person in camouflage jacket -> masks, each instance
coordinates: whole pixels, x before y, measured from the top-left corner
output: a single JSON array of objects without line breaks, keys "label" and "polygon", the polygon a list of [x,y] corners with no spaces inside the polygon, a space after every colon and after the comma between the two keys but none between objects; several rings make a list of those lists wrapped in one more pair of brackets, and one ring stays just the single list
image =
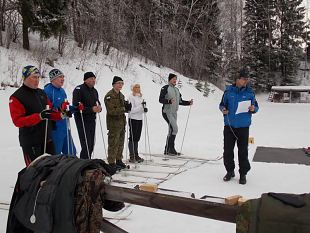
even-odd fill
[{"label": "person in camouflage jacket", "polygon": [[123,79],[117,76],[114,76],[112,84],[113,88],[106,94],[104,100],[107,112],[106,115],[106,121],[108,132],[108,162],[113,168],[118,169],[122,169],[127,167],[122,161],[123,155],[122,155],[124,144],[125,134],[126,118],[125,113],[131,111],[131,104],[126,101],[124,95],[120,92],[124,84]]}]

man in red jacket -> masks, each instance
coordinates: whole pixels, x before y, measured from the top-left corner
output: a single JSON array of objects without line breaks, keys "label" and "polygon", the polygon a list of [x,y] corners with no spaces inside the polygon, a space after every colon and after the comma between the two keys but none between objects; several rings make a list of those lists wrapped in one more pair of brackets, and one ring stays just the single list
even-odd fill
[{"label": "man in red jacket", "polygon": [[[19,141],[22,148],[26,165],[27,166],[34,160],[45,152],[49,154],[54,154],[54,145],[51,138],[52,120],[58,120],[62,119],[64,115],[60,112],[52,111],[52,105],[43,90],[38,87],[41,76],[39,71],[35,66],[25,66],[22,71],[23,85],[10,96],[9,105],[11,117],[15,126],[19,128]],[[48,110],[46,106],[50,106]],[[46,123],[47,125],[47,132],[46,129]]]}]

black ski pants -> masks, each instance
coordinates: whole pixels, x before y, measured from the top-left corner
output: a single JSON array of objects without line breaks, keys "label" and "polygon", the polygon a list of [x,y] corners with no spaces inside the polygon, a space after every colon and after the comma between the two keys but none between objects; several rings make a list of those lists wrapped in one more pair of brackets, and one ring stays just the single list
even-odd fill
[{"label": "black ski pants", "polygon": [[[95,136],[96,120],[94,119],[84,119],[85,131],[86,132],[87,144],[86,143],[84,131],[82,121],[80,117],[75,117],[75,120],[78,132],[80,142],[81,146],[80,158],[83,159],[91,159],[91,157],[94,147]],[[88,155],[88,151],[89,150],[89,153]],[[87,150],[87,148],[88,146],[88,150]]]},{"label": "black ski pants", "polygon": [[132,119],[129,118],[129,136],[130,134],[129,139],[130,141],[137,142],[140,140],[142,129],[142,120],[138,120]]},{"label": "black ski pants", "polygon": [[[23,153],[26,166],[28,167],[30,163],[40,156],[44,154],[44,144],[40,144],[36,145],[22,146]],[[50,139],[49,139],[46,144],[46,153],[49,154],[54,155],[55,153],[55,149],[53,141]]]},{"label": "black ski pants", "polygon": [[130,156],[137,155],[138,155],[138,143],[140,139],[142,130],[142,120],[137,120],[129,118],[128,122],[129,126],[129,134],[128,145]]},{"label": "black ski pants", "polygon": [[226,169],[227,172],[231,172],[234,171],[235,167],[234,156],[234,151],[235,143],[237,142],[238,151],[239,173],[241,175],[246,175],[247,173],[250,169],[250,164],[248,158],[248,143],[249,131],[249,127],[238,128],[234,128],[229,126],[225,126],[224,129],[224,156],[223,154],[224,161],[224,165]]}]

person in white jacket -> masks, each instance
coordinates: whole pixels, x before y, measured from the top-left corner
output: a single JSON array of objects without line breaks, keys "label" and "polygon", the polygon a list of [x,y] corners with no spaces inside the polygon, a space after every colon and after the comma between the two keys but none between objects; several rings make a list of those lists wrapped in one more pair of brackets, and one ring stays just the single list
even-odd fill
[{"label": "person in white jacket", "polygon": [[130,157],[129,162],[139,162],[139,163],[144,161],[144,159],[139,156],[138,147],[138,143],[140,139],[142,128],[143,118],[143,114],[147,112],[148,110],[145,105],[145,103],[142,97],[141,89],[139,84],[135,84],[133,85],[132,86],[132,93],[128,98],[128,99],[132,106],[131,110],[129,113],[128,121],[129,127],[129,140],[128,144],[129,152]]}]

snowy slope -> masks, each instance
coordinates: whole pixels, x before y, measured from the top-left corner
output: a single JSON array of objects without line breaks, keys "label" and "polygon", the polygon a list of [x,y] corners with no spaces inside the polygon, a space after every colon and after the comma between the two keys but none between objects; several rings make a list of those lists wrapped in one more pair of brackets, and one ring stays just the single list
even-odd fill
[{"label": "snowy slope", "polygon": [[[299,193],[309,192],[308,181],[310,170],[307,166],[259,163],[252,163],[252,169],[248,175],[248,183],[244,186],[238,184],[238,178],[228,183],[221,181],[225,171],[221,160],[217,162],[207,163],[182,173],[162,183],[159,187],[193,192],[198,196],[208,195],[225,196],[240,194],[247,198],[259,197],[263,193],[268,191]],[[164,68],[158,68],[150,63],[146,64],[136,58],[132,59],[127,66],[126,55],[119,56],[115,53],[108,57],[88,54],[82,55],[87,58],[84,65],[85,71],[94,71],[97,75],[97,88],[102,102],[106,92],[111,89],[112,76],[117,75],[123,77],[125,84],[123,93],[127,96],[130,92],[130,85],[136,82],[141,84],[143,94],[149,109],[147,116],[151,150],[152,153],[162,153],[167,132],[167,126],[161,115],[161,106],[158,102],[158,96],[162,85],[160,76],[165,79],[171,70]],[[259,96],[260,111],[253,118],[253,124],[249,134],[255,138],[255,144],[250,146],[250,159],[254,154],[256,146],[275,146],[293,148],[304,147],[310,144],[308,135],[310,130],[309,118],[310,109],[308,104],[277,104],[266,102],[267,96]],[[180,90],[185,100],[193,98],[195,103],[191,109],[182,152],[187,155],[205,158],[214,158],[222,154],[223,140],[222,132],[223,128],[222,114],[217,109],[223,92],[212,86],[214,92],[207,98],[203,97],[201,92],[197,91],[192,84],[188,84],[188,79],[180,75],[183,85]],[[130,206],[131,213],[127,220],[113,221],[128,231],[138,233],[148,231],[149,233],[158,232],[168,233],[175,232],[190,233],[188,232],[229,233],[235,232],[235,225],[212,220],[135,206]],[[15,88],[8,88],[0,91],[0,110],[1,114],[0,129],[0,140],[1,168],[0,183],[1,187],[0,202],[9,202],[18,171],[24,166],[21,150],[18,143],[18,131],[11,122],[8,109],[8,97],[14,92]],[[71,101],[72,91],[75,86],[82,83],[83,71],[76,69],[81,62],[81,54],[75,47],[75,56],[68,52],[64,57],[57,60],[55,67],[60,69],[66,74],[66,83],[65,88]],[[0,81],[4,80],[9,73],[8,68],[10,64],[9,55],[15,53],[17,62],[21,67],[28,64],[37,64],[31,57],[30,53],[21,51],[17,48],[9,51],[0,47]],[[176,147],[180,149],[190,108],[181,106],[178,115],[179,131],[176,141]],[[97,142],[95,153],[95,158],[105,158],[100,128],[98,123],[96,136]],[[5,232],[6,227],[7,211],[0,209],[0,232]],[[103,125],[103,133],[107,142],[105,123],[105,110],[100,114]],[[79,143],[75,126],[71,119],[75,143],[79,150]],[[144,131],[142,134],[139,151],[144,152]],[[115,60],[123,59],[123,65],[115,66]],[[42,80],[41,87],[49,80]],[[49,71],[52,67],[44,67]],[[22,76],[19,69],[18,77]],[[123,151],[126,158],[127,151]],[[147,68],[142,68],[140,64]]]}]

